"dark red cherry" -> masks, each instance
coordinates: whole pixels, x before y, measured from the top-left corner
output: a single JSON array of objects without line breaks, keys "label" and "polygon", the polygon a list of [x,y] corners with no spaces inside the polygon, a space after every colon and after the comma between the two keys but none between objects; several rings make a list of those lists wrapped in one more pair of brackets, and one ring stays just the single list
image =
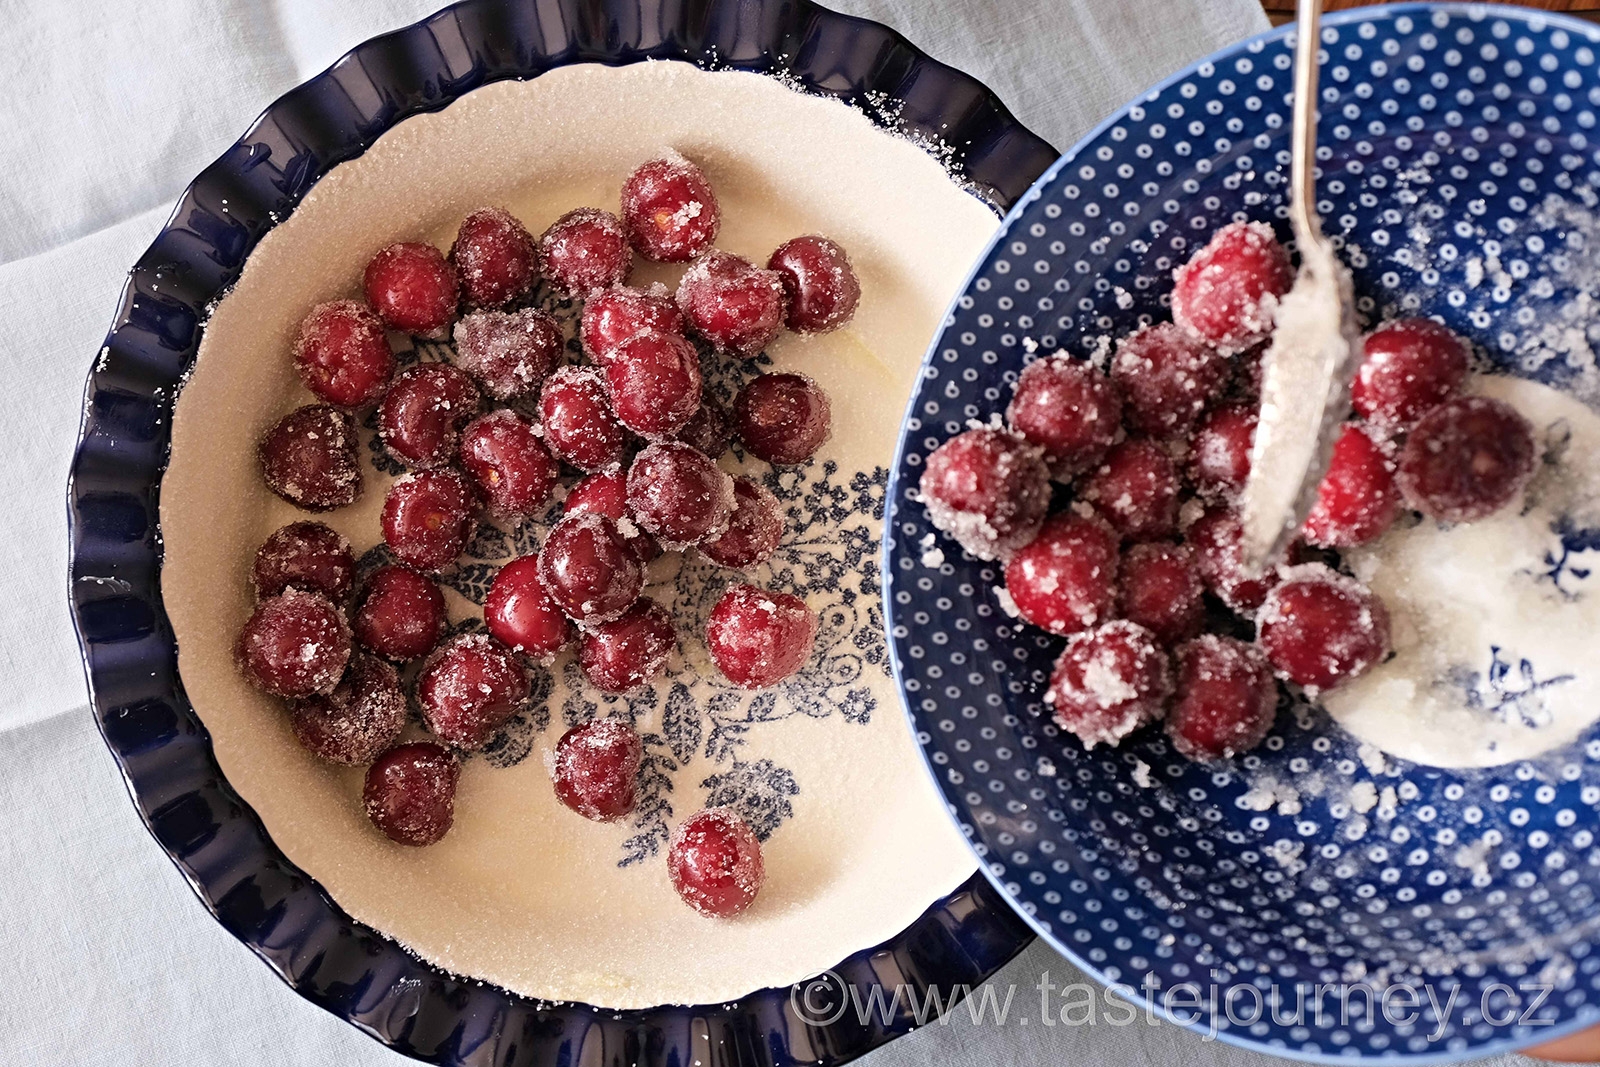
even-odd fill
[{"label": "dark red cherry", "polygon": [[351,635],[342,613],[324,595],[291,588],[261,601],[244,625],[235,644],[235,659],[245,678],[264,691],[274,695],[293,698],[331,692],[341,678],[351,654]]},{"label": "dark red cherry", "polygon": [[273,596],[292,586],[311,592],[321,593],[337,604],[346,601],[353,587],[355,574],[355,559],[349,543],[343,536],[324,524],[316,522],[297,522],[285,526],[274,532],[258,549],[252,571],[257,598]]},{"label": "dark red cherry", "polygon": [[462,554],[473,525],[472,514],[476,504],[465,478],[454,470],[426,470],[396,480],[387,494],[381,515],[381,525],[385,541],[398,561],[422,571],[435,572],[449,566]]},{"label": "dark red cherry", "polygon": [[432,581],[401,566],[387,565],[377,569],[367,578],[362,598],[355,615],[353,625],[357,641],[367,649],[394,661],[407,661],[425,656],[442,636],[447,620],[446,603],[440,590]]},{"label": "dark red cherry", "polygon": [[456,363],[471,374],[489,395],[499,400],[510,400],[533,395],[561,361],[565,344],[561,328],[549,314],[536,308],[525,308],[512,312],[478,311],[465,316],[455,327]]},{"label": "dark red cherry", "polygon": [[681,156],[674,154],[641,164],[627,179],[622,188],[621,203],[624,226],[632,246],[648,259],[664,262],[687,262],[709,249],[716,238],[720,223],[720,209],[710,184],[699,167]]},{"label": "dark red cherry", "polygon": [[819,333],[836,329],[852,319],[862,293],[859,282],[845,250],[833,240],[817,235],[807,235],[785,241],[771,255],[767,267],[781,276],[788,302],[785,322],[790,330],[802,333]]},{"label": "dark red cherry", "polygon": [[558,799],[572,811],[592,821],[611,822],[623,818],[635,809],[637,801],[637,779],[643,756],[642,741],[634,728],[618,719],[593,719],[567,731],[556,744],[551,778]]},{"label": "dark red cherry", "polygon": [[741,913],[750,906],[764,883],[765,874],[759,840],[744,820],[730,809],[713,808],[700,811],[676,827],[668,839],[668,875],[680,898],[697,911],[709,917],[727,918]]},{"label": "dark red cherry", "polygon": [[294,350],[294,360],[303,382],[321,401],[350,411],[368,405],[382,396],[394,373],[396,360],[388,344],[382,322],[366,305],[354,300],[338,300],[316,305],[303,321]]},{"label": "dark red cherry", "polygon": [[500,308],[530,293],[539,278],[538,243],[520,222],[503,209],[490,207],[474,211],[462,223],[449,257],[456,270],[465,302],[472,307]]},{"label": "dark red cherry", "polygon": [[460,289],[455,269],[437,247],[426,243],[395,243],[381,250],[368,262],[364,277],[364,288],[367,301],[386,324],[402,332],[438,339],[443,338],[450,323],[455,319],[460,298]]},{"label": "dark red cherry", "polygon": [[397,746],[381,754],[367,771],[363,792],[364,807],[369,818],[376,827],[393,841],[407,846],[425,846],[437,842],[447,833],[453,822],[454,799],[460,771],[458,759],[446,748],[431,742],[416,742]]},{"label": "dark red cherry", "polygon": [[426,660],[417,681],[417,697],[425,723],[436,737],[456,748],[469,751],[483,747],[528,698],[531,687],[527,673],[505,646],[484,633],[466,633],[447,640]]},{"label": "dark red cherry", "polygon": [[262,438],[257,449],[264,482],[273,493],[303,510],[321,512],[347,506],[359,498],[363,486],[358,450],[359,440],[352,417],[326,404],[301,406],[277,422]]},{"label": "dark red cherry", "polygon": [[547,662],[571,644],[576,635],[575,627],[548,592],[539,576],[537,556],[524,556],[512,560],[503,566],[495,577],[484,604],[484,621],[491,635],[513,650],[534,660]]}]

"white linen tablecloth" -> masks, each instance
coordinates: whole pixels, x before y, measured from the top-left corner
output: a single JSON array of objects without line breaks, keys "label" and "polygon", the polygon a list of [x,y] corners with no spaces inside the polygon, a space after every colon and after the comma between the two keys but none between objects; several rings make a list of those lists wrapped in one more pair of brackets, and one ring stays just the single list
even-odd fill
[{"label": "white linen tablecloth", "polygon": [[[184,185],[233,141],[269,102],[362,40],[430,14],[435,0],[0,0],[0,50],[12,65],[11,89],[0,106],[0,300],[9,339],[0,355],[0,531],[0,679],[0,974],[0,1063],[154,1065],[401,1064],[399,1057],[293,994],[211,919],[140,825],[89,713],[67,607],[64,490],[85,376],[107,329],[127,269],[153,238]],[[831,6],[893,25],[930,53],[986,81],[1027,125],[1059,147],[1069,146],[1109,111],[1176,68],[1267,25],[1253,0],[835,0]],[[1016,1012],[1007,1026],[973,1025],[965,1012],[872,1054],[872,1067],[919,1063],[1251,1064],[1269,1061],[1165,1025],[1039,1025],[1037,982],[1045,970],[1059,986],[1081,977],[1041,943],[995,979],[1016,988]]]}]

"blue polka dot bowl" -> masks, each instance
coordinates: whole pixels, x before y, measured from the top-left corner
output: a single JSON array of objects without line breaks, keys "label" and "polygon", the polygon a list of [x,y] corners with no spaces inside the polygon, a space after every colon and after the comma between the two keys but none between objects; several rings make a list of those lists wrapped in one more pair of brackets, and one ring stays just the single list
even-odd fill
[{"label": "blue polka dot bowl", "polygon": [[[1384,757],[1343,732],[1322,710],[1284,694],[1274,730],[1259,749],[1229,763],[1203,767],[1178,757],[1157,728],[1090,753],[1052,724],[1041,694],[1062,640],[1014,623],[996,602],[997,566],[970,558],[932,529],[914,494],[925,456],[969,422],[1003,411],[1023,365],[1054,350],[1086,355],[1095,339],[1167,317],[1171,269],[1231,219],[1263,219],[1286,236],[1293,26],[1236,45],[1170,79],[1115,114],[1053,166],[1010,214],[932,346],[906,418],[889,493],[884,555],[887,616],[898,680],[929,769],[990,878],[1041,935],[1079,966],[1153,1012],[1225,1041],[1307,1061],[1451,1062],[1528,1045],[1600,1022],[1600,841],[1600,729],[1541,760],[1454,771]],[[1414,314],[1437,316],[1472,341],[1497,371],[1537,378],[1596,404],[1592,346],[1600,346],[1600,318],[1590,301],[1600,280],[1600,250],[1582,243],[1600,192],[1600,27],[1520,9],[1473,4],[1407,4],[1337,13],[1323,22],[1319,212],[1354,275],[1360,313],[1369,321]],[[1314,768],[1331,784],[1324,796],[1260,800],[1262,781],[1290,781]],[[1600,531],[1572,530],[1558,567],[1600,548]]]}]

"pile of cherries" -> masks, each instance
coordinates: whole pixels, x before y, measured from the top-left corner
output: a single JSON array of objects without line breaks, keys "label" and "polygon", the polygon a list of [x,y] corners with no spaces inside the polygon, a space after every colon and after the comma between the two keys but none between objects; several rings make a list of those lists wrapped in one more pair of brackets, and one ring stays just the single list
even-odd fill
[{"label": "pile of cherries", "polygon": [[1175,750],[1196,762],[1228,759],[1259,744],[1272,727],[1278,702],[1276,675],[1314,697],[1366,672],[1389,652],[1389,619],[1381,599],[1340,569],[1338,551],[1378,539],[1407,506],[1443,523],[1469,522],[1492,514],[1517,499],[1538,461],[1533,428],[1514,408],[1491,398],[1460,395],[1469,371],[1469,349],[1451,330],[1424,318],[1387,322],[1368,335],[1352,398],[1355,417],[1343,427],[1316,502],[1287,558],[1261,575],[1245,572],[1237,498],[1247,479],[1259,407],[1260,363],[1272,331],[1272,311],[1293,280],[1289,255],[1264,223],[1227,225],[1173,274],[1172,321],[1148,325],[1119,340],[1106,370],[1061,354],[1034,360],[1021,373],[1004,423],[960,432],[928,456],[919,489],[930,519],[977,559],[1003,561],[1003,604],[1029,624],[1067,638],[1044,696],[1057,723],[1091,748],[1161,720]]},{"label": "pile of cherries", "polygon": [[[382,445],[408,472],[392,484],[382,507],[382,536],[396,563],[376,569],[357,590],[355,559],[345,539],[321,522],[296,522],[272,534],[254,561],[257,605],[235,645],[241,671],[258,688],[290,701],[294,733],[309,751],[338,764],[370,764],[363,795],[371,821],[397,843],[423,846],[440,840],[452,823],[459,753],[483,748],[531,696],[530,674],[573,645],[587,681],[609,693],[632,693],[660,675],[677,642],[672,614],[644,593],[648,564],[665,550],[696,550],[724,568],[748,569],[772,556],[785,530],[779,503],[758,481],[728,475],[717,464],[736,434],[746,453],[779,466],[809,460],[831,432],[830,399],[807,375],[762,373],[743,386],[729,411],[705,387],[696,336],[717,353],[753,361],[784,327],[804,334],[833,330],[852,318],[861,290],[844,249],[824,236],[801,236],[781,244],[764,267],[712,247],[721,223],[716,197],[699,167],[675,154],[640,165],[622,186],[620,217],[594,207],[571,210],[536,238],[507,211],[485,207],[464,219],[448,256],[430,244],[399,243],[380,250],[365,268],[364,299],[317,305],[304,320],[292,357],[305,385],[319,400],[281,418],[259,442],[259,460],[267,487],[298,508],[319,513],[352,504],[363,491],[354,414],[374,407]],[[731,684],[750,690],[774,685],[802,668],[814,643],[818,618],[799,597],[736,582],[717,601],[703,635],[714,663]],[[669,871],[682,898],[707,915],[731,915],[748,906],[763,880],[759,842],[737,813],[712,808],[678,825],[669,841]],[[620,820],[634,809],[643,744],[631,724],[607,718],[575,726],[556,745],[555,793],[573,812],[598,821]],[[431,576],[455,566],[481,517],[512,526],[538,517],[570,480],[560,515],[538,551],[501,568],[484,603],[485,632],[448,633],[445,599]],[[589,363],[566,365],[562,324],[530,302],[540,279],[583,304],[577,334]],[[422,362],[398,371],[388,331],[455,343],[454,362]],[[675,293],[626,286],[636,254],[661,263],[690,263]],[[419,661],[410,686],[431,739],[397,744],[407,722],[407,687],[397,667]]]}]

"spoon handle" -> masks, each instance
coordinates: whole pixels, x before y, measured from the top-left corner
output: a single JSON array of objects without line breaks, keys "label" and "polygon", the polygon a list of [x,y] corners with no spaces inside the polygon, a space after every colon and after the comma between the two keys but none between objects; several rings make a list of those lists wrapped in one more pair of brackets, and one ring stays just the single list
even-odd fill
[{"label": "spoon handle", "polygon": [[1291,225],[1298,243],[1302,245],[1321,237],[1321,228],[1315,205],[1317,200],[1315,180],[1317,137],[1317,112],[1319,77],[1320,24],[1322,0],[1298,0],[1293,111],[1293,150],[1289,204]]}]

